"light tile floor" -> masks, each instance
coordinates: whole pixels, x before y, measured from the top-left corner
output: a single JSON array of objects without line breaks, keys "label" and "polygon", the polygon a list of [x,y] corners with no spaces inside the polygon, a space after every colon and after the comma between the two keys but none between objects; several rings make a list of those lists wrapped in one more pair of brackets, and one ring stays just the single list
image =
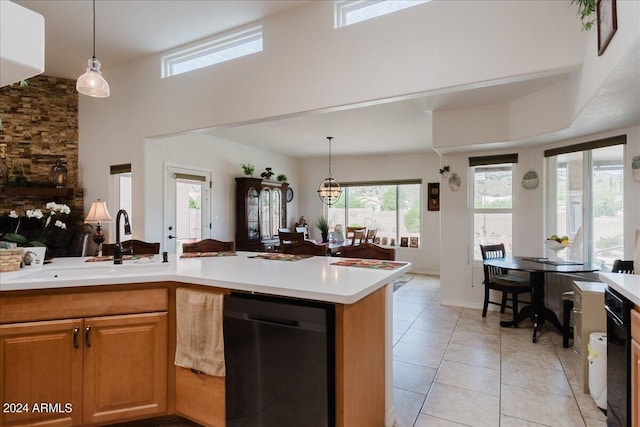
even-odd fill
[{"label": "light tile floor", "polygon": [[[563,349],[561,334],[545,325],[536,344],[531,342],[532,330],[530,321],[523,322],[518,329],[500,327],[501,314],[495,311],[482,318],[480,310],[444,306],[440,304],[440,282],[437,276],[411,275],[412,279],[394,292],[393,322],[394,340],[393,360],[394,378],[394,405],[398,427],[481,426],[495,426],[510,427],[561,426],[606,427],[606,417],[596,406],[590,395],[583,394],[578,356],[570,349]],[[508,309],[504,315],[507,320],[513,316]]]}]

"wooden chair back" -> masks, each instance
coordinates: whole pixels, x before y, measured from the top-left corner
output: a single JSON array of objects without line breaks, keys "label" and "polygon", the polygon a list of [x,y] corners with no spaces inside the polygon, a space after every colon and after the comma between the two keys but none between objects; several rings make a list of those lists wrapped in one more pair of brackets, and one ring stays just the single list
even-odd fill
[{"label": "wooden chair back", "polygon": [[366,243],[374,243],[377,232],[377,229],[369,229],[368,231],[367,229],[365,240]]},{"label": "wooden chair back", "polygon": [[[504,244],[496,244],[494,245],[480,245],[482,256],[483,261],[489,259],[494,259],[505,258],[506,252]],[[484,265],[484,269],[485,283],[488,283],[491,279],[492,276],[506,273],[500,268],[492,266]]]},{"label": "wooden chair back", "polygon": [[290,244],[283,244],[281,247],[283,253],[288,254],[303,255],[326,256],[328,253],[328,246],[324,245],[320,245],[313,242],[304,240],[306,241],[295,242]]},{"label": "wooden chair back", "polygon": [[183,244],[182,248],[184,253],[205,252],[217,252],[234,251],[235,245],[233,241],[221,241],[213,239],[204,239],[193,243]]},{"label": "wooden chair back", "polygon": [[279,237],[280,245],[296,242],[299,242],[304,241],[304,233],[294,232],[279,232]]},{"label": "wooden chair back", "polygon": [[632,260],[615,260],[612,267],[612,273],[633,274],[634,274],[634,261]]},{"label": "wooden chair back", "polygon": [[344,257],[355,258],[373,259],[395,261],[395,249],[382,247],[372,243],[363,243],[355,246],[346,246],[342,248],[340,256]]},{"label": "wooden chair back", "polygon": [[[125,254],[137,255],[148,254],[160,254],[160,242],[145,242],[140,240],[132,239],[122,242],[123,250]],[[115,251],[115,244],[102,244],[102,254],[106,256],[114,255]]]},{"label": "wooden chair back", "polygon": [[366,229],[357,229],[352,232],[350,236],[348,235],[347,239],[351,239],[351,246],[360,245],[361,243],[365,243],[365,239]]}]

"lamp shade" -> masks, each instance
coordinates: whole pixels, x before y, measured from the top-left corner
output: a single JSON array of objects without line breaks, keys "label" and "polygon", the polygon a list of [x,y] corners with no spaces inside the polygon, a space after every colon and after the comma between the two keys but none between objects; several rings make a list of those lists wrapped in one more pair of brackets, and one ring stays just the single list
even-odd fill
[{"label": "lamp shade", "polygon": [[83,74],[77,79],[76,86],[77,91],[82,94],[93,97],[102,98],[110,97],[110,90],[108,82],[104,79],[100,70],[101,64],[94,56],[88,60],[88,67],[85,73]]},{"label": "lamp shade", "polygon": [[98,199],[92,203],[90,210],[86,218],[85,217],[85,222],[90,223],[98,223],[109,221],[113,221],[113,219],[110,215],[105,201],[100,201],[102,200]]}]

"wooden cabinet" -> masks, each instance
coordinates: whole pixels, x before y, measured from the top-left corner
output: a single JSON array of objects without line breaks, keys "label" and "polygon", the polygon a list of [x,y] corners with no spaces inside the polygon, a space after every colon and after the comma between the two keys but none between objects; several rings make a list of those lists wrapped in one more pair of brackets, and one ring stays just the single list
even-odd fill
[{"label": "wooden cabinet", "polygon": [[[81,346],[81,334],[83,323],[81,319],[0,325],[0,360],[2,375],[0,387],[0,401],[3,405],[0,421],[0,425],[8,427],[36,424],[40,426],[59,425],[82,425],[82,382],[83,350]],[[41,403],[57,405],[63,405],[54,412],[39,412]],[[78,346],[74,349],[74,337]]]},{"label": "wooden cabinet", "polygon": [[263,180],[259,178],[242,177],[236,179],[236,248],[240,250],[261,251],[268,250],[274,245],[278,243],[278,229],[286,227],[287,219],[287,208],[286,195],[288,188],[288,184],[279,182]]},{"label": "wooden cabinet", "polygon": [[[167,410],[167,311],[14,323],[0,324],[0,369],[3,374],[0,386],[0,402],[20,405],[29,409],[18,413],[16,407],[2,411],[0,422],[1,426],[50,425],[88,426],[164,414]],[[3,300],[1,306],[19,308],[22,313],[30,313],[36,301],[44,302],[44,317],[59,317],[70,310],[64,308],[77,297],[81,300],[91,294],[45,296],[43,301],[37,297],[21,297]],[[117,292],[97,292],[94,298],[102,297],[103,311],[119,312],[124,306],[117,301],[124,296]],[[156,301],[157,291],[164,292],[165,302],[159,308],[166,310],[166,290],[153,290],[151,293],[143,291],[132,295]]]},{"label": "wooden cabinet", "polygon": [[630,357],[631,373],[631,408],[632,426],[638,426],[640,422],[640,337],[640,312],[638,307],[637,307],[631,311],[631,352]]}]

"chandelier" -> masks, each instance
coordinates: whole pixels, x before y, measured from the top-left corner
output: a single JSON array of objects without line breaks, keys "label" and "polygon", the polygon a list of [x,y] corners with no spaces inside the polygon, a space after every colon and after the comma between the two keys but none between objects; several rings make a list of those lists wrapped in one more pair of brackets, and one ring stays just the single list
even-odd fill
[{"label": "chandelier", "polygon": [[339,183],[332,177],[331,172],[331,144],[333,137],[327,137],[329,144],[329,161],[328,176],[320,184],[317,191],[320,199],[325,205],[331,206],[337,202],[340,198],[342,191]]},{"label": "chandelier", "polygon": [[88,67],[85,73],[77,79],[76,90],[80,93],[91,97],[104,98],[109,97],[110,93],[109,83],[104,78],[100,70],[101,66],[100,61],[95,56],[95,0],[93,0],[93,56],[88,61]]}]

